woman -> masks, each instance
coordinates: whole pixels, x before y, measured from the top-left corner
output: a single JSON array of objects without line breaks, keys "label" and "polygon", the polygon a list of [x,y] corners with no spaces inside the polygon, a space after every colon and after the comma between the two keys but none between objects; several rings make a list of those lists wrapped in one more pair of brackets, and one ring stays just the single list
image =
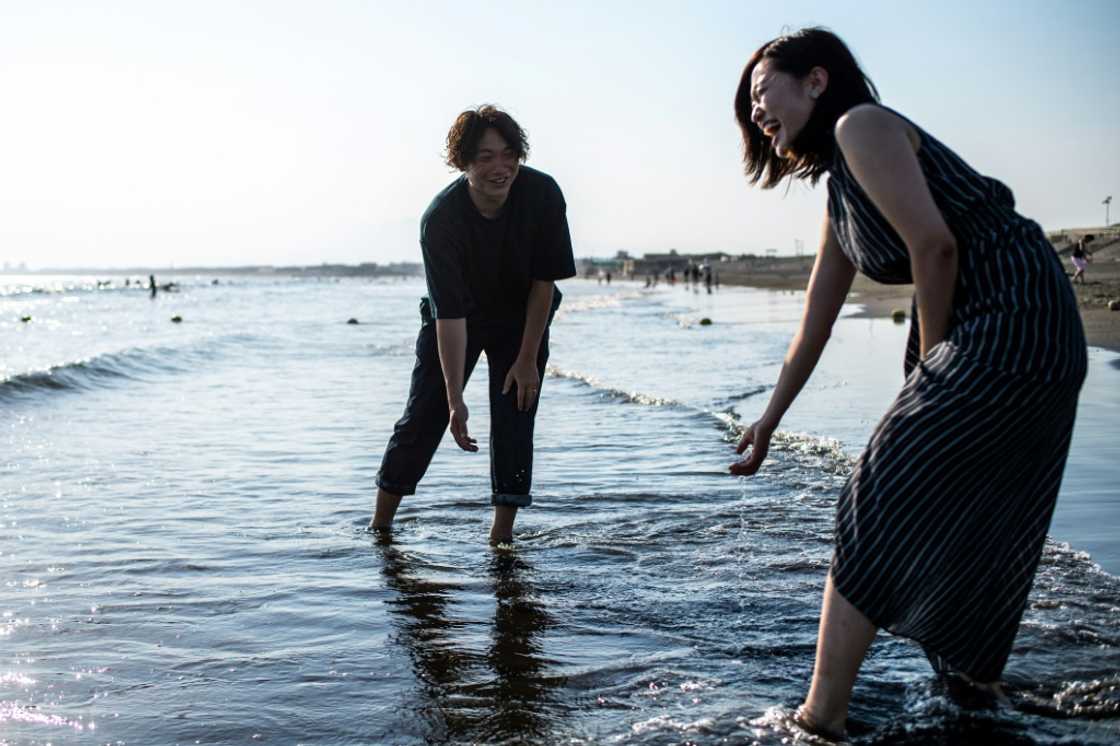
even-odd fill
[{"label": "woman", "polygon": [[1076,283],[1080,280],[1081,284],[1085,284],[1084,274],[1088,265],[1092,260],[1092,254],[1088,250],[1088,244],[1095,238],[1091,233],[1078,239],[1071,253],[1071,261],[1075,268],[1075,272],[1072,278],[1072,282]]},{"label": "woman", "polygon": [[735,475],[755,474],[766,456],[771,436],[818,361],[857,270],[882,283],[914,283],[915,301],[902,390],[874,432],[839,499],[834,553],[824,592],[813,680],[797,718],[806,728],[830,737],[842,737],[852,685],[878,627],[920,642],[935,668],[995,689],[1011,649],[1045,539],[1069,445],[1078,394],[1086,369],[1085,342],[1076,303],[1057,256],[1037,224],[1016,213],[1010,189],[974,171],[950,150],[908,120],[878,105],[876,90],[841,40],[826,30],[812,28],[769,41],[755,52],[744,70],[735,101],[749,181],[770,189],[788,176],[814,182],[828,173],[829,202],[803,316],[765,413],[745,432],[737,452],[750,454],[730,468]]}]

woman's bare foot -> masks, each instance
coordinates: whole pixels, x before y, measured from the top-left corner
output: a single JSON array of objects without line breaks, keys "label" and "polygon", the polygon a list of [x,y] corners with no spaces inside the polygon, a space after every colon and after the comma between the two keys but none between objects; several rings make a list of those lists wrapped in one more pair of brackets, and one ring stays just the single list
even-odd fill
[{"label": "woman's bare foot", "polygon": [[1010,700],[1002,689],[1002,682],[997,681],[985,683],[978,682],[962,672],[958,671],[953,671],[950,675],[957,677],[974,690],[984,696],[989,697],[994,700],[994,704],[1003,705],[1010,705]]},{"label": "woman's bare foot", "polygon": [[847,738],[843,723],[829,723],[823,722],[810,713],[806,705],[802,705],[795,712],[792,718],[797,725],[810,734],[834,742],[842,742]]}]

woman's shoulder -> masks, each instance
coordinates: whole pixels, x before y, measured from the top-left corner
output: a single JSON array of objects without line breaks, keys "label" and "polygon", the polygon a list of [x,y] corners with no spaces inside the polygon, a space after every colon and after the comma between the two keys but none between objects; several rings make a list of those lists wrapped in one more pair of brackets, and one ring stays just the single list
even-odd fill
[{"label": "woman's shoulder", "polygon": [[843,147],[846,142],[860,142],[869,139],[877,139],[886,134],[900,132],[917,134],[920,140],[921,130],[903,115],[879,104],[870,102],[855,105],[838,118],[834,127],[834,133],[838,143]]},{"label": "woman's shoulder", "polygon": [[904,116],[893,110],[876,103],[857,104],[839,117],[834,128],[834,135],[839,154],[855,151],[871,152],[880,149],[885,139],[902,135],[906,137],[915,153],[921,150],[927,139],[925,132]]}]

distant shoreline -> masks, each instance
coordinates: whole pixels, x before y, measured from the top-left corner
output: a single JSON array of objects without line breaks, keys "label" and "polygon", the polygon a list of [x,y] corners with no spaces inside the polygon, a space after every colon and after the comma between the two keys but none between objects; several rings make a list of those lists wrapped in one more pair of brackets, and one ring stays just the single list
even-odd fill
[{"label": "distant shoreline", "polygon": [[[1120,300],[1120,241],[1096,248],[1094,263],[1087,270],[1087,284],[1073,286],[1077,295],[1088,344],[1120,353],[1120,311],[1110,311],[1107,304],[1111,300]],[[721,284],[778,290],[806,290],[813,258],[777,258],[766,262],[760,262],[748,273],[719,271]],[[889,317],[896,310],[902,310],[910,317],[913,285],[885,285],[873,282],[861,274],[857,276],[846,304],[860,304],[864,308],[849,318],[874,318]],[[1063,264],[1068,266],[1068,260],[1062,255]]]},{"label": "distant shoreline", "polygon": [[421,263],[400,262],[387,264],[365,263],[355,265],[335,264],[277,266],[267,265],[249,265],[226,267],[189,267],[177,268],[161,267],[99,268],[82,267],[71,268],[12,269],[0,270],[0,275],[77,275],[100,276],[160,276],[197,274],[212,275],[292,276],[369,277],[393,276],[398,277],[422,276],[423,272]]},{"label": "distant shoreline", "polygon": [[[400,262],[385,265],[366,263],[356,265],[336,264],[311,265],[159,268],[143,267],[121,268],[60,268],[28,270],[0,269],[0,275],[23,275],[154,276],[200,275],[322,277],[422,277],[424,272],[420,263]],[[1087,272],[1088,283],[1075,286],[1089,345],[1120,352],[1120,312],[1108,310],[1110,300],[1120,300],[1120,241],[1115,241],[1095,247],[1095,260]],[[728,266],[714,265],[721,285],[778,290],[805,291],[814,260],[812,256],[757,258],[748,263],[732,263]],[[882,285],[857,274],[847,304],[862,304],[862,309],[849,318],[888,318],[898,309],[910,315],[913,285]],[[1067,249],[1058,248],[1063,264],[1068,264]]]}]

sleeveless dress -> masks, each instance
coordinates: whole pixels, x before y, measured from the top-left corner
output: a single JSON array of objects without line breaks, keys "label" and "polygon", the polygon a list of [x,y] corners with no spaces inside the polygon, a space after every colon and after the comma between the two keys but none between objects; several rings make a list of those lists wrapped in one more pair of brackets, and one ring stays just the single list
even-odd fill
[{"label": "sleeveless dress", "polygon": [[[1011,651],[1048,530],[1069,447],[1078,395],[1087,368],[1086,345],[1076,299],[1055,251],[1038,225],[1015,212],[1012,192],[999,181],[980,175],[943,144],[912,124],[920,137],[919,162],[935,201],[957,241],[959,266],[948,336],[919,361],[919,325],[914,312],[904,364],[906,383],[875,431],[840,496],[831,573],[837,591],[879,627],[920,642],[936,671],[961,671],[980,683],[998,680]],[[903,242],[859,186],[838,149],[828,179],[828,215],[843,252],[868,278],[888,284],[912,283],[909,254]]]}]

